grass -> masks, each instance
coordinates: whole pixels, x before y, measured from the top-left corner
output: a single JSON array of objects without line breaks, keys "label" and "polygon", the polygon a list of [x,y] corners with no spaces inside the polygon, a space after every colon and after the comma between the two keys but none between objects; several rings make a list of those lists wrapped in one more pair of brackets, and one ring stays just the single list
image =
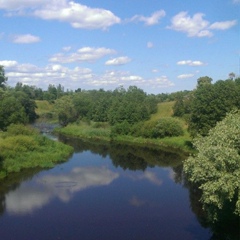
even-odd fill
[{"label": "grass", "polygon": [[36,110],[35,110],[37,115],[39,116],[39,120],[37,121],[57,122],[58,120],[56,114],[54,114],[54,103],[51,103],[46,100],[35,100],[35,102],[37,106]]},{"label": "grass", "polygon": [[96,127],[98,128],[92,127],[95,125],[93,124],[82,123],[80,124],[70,124],[67,126],[63,128],[61,128],[55,129],[55,132],[58,132],[62,134],[75,137],[91,139],[95,139],[110,140],[110,135],[111,131],[110,127]]},{"label": "grass", "polygon": [[[160,146],[176,148],[188,152],[192,151],[190,141],[191,143],[191,138],[187,131],[187,127],[186,123],[183,119],[179,118],[178,119],[184,130],[184,135],[177,137],[170,137],[155,139],[149,139],[138,137],[129,136],[129,135],[114,136],[114,138],[111,138],[111,131],[110,127],[95,127],[97,123],[86,123],[82,122],[78,124],[70,124],[63,128],[59,128],[55,130],[55,131],[64,135],[81,138],[97,140],[101,139],[105,141],[115,141],[124,143],[132,143],[146,146],[146,145],[158,147]],[[159,103],[157,113],[151,115],[151,118],[146,122],[155,122],[161,118],[168,117],[172,117],[173,111],[174,101],[170,101],[172,102],[167,102]]]},{"label": "grass", "polygon": [[18,133],[10,130],[4,134],[0,134],[0,179],[6,177],[10,173],[19,172],[23,169],[40,167],[43,168],[50,168],[54,166],[57,162],[62,162],[68,159],[69,155],[73,152],[73,148],[60,142],[53,141],[44,136],[40,135],[34,131],[22,131],[23,133],[19,132],[19,129],[25,129],[24,125],[17,128]]},{"label": "grass", "polygon": [[170,101],[172,102],[168,102],[158,103],[157,113],[151,115],[150,121],[155,121],[159,119],[159,118],[166,117],[171,117],[173,114],[173,110],[172,110],[175,103],[174,101]]}]

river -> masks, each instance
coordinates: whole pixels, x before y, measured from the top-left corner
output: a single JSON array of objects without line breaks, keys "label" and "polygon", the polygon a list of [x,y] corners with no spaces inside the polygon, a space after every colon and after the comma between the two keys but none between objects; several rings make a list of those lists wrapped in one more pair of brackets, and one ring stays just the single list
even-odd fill
[{"label": "river", "polygon": [[68,240],[72,239],[93,240],[133,240],[155,240],[159,239],[174,240],[178,239],[189,240],[203,240],[210,239],[212,234],[209,228],[205,228],[201,225],[196,212],[201,212],[195,205],[193,198],[189,194],[189,190],[184,184],[182,170],[182,157],[176,152],[168,152],[164,151],[117,144],[111,144],[89,143],[81,140],[67,139],[59,139],[74,146],[75,151],[68,161],[57,165],[51,169],[31,169],[13,175],[1,183],[0,190],[0,238],[4,240],[48,240],[61,239]]}]

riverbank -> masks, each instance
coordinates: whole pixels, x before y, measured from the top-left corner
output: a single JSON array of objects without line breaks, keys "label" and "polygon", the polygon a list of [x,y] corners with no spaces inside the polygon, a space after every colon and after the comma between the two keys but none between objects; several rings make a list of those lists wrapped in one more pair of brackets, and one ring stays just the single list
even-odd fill
[{"label": "riverbank", "polygon": [[57,163],[62,162],[67,160],[69,156],[73,153],[73,148],[60,142],[55,141],[51,140],[45,136],[39,134],[39,132],[32,128],[21,125],[13,125],[9,127],[7,132],[2,132],[0,135],[0,179],[7,177],[10,173],[19,172],[24,169],[31,168],[51,168]]},{"label": "riverbank", "polygon": [[136,137],[128,135],[119,135],[111,136],[111,127],[95,127],[94,124],[80,123],[82,124],[69,124],[68,126],[60,128],[55,128],[54,131],[56,133],[71,137],[86,139],[97,141],[97,140],[109,142],[116,142],[128,144],[132,144],[145,147],[151,147],[165,149],[170,149],[170,148],[178,150],[188,154],[193,152],[191,143],[191,139],[186,133],[184,136],[174,137],[169,137],[154,139],[140,137]]}]

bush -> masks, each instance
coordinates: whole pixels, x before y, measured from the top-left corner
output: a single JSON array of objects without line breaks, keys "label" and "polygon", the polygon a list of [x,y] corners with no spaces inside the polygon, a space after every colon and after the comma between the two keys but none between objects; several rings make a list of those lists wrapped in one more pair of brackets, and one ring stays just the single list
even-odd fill
[{"label": "bush", "polygon": [[159,119],[154,129],[153,128],[152,137],[155,138],[160,138],[169,137],[180,136],[184,134],[183,129],[180,122],[176,119],[169,117],[165,117],[167,118],[163,118]]},{"label": "bush", "polygon": [[22,124],[11,124],[7,129],[7,133],[10,135],[33,135],[37,133],[37,130],[34,129],[30,127],[28,127]]},{"label": "bush", "polygon": [[111,131],[111,136],[118,135],[128,135],[130,133],[131,129],[131,125],[125,120],[123,122],[115,124],[112,128]]}]

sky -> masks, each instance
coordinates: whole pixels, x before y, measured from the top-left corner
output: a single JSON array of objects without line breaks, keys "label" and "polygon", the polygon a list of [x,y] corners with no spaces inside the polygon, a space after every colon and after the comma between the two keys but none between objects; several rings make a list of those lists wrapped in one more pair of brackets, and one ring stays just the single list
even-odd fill
[{"label": "sky", "polygon": [[231,72],[239,76],[240,52],[240,0],[100,0],[0,0],[0,65],[4,66],[8,86],[14,87],[18,82],[28,85],[39,87],[45,90],[50,84],[56,86],[60,84],[66,89],[73,90],[80,88],[86,90],[96,89],[113,90],[122,85],[126,89],[130,86],[136,86],[151,94],[168,93],[186,90],[193,90],[196,86],[198,77],[209,76],[214,81],[227,79]]}]

